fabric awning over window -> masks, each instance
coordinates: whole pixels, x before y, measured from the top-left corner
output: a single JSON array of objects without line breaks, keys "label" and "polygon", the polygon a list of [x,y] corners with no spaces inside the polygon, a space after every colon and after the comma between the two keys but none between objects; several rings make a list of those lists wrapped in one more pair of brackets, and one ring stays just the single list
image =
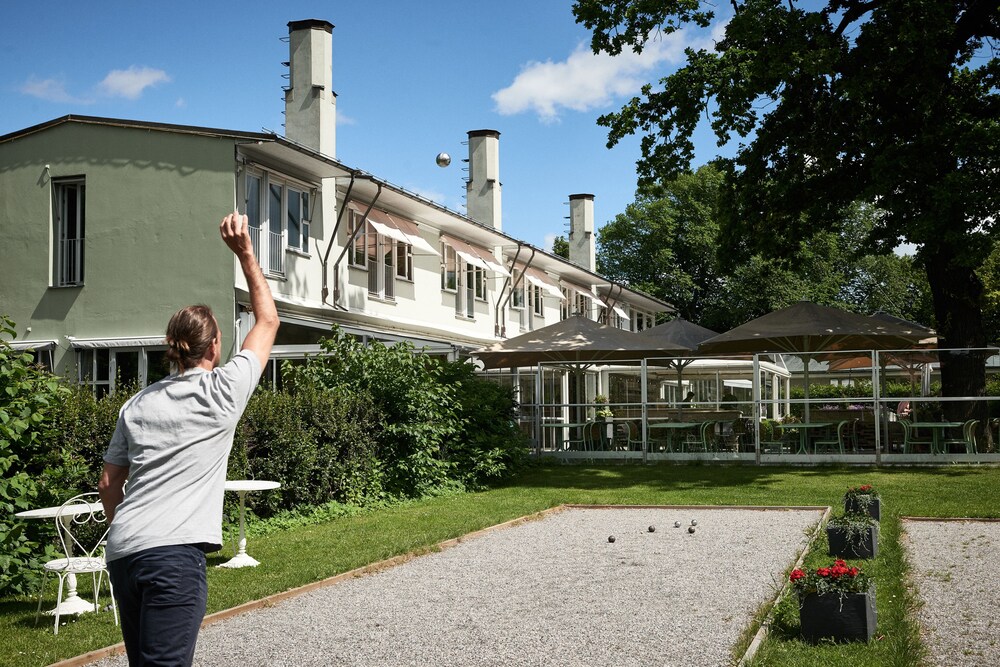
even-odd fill
[{"label": "fabric awning over window", "polygon": [[459,256],[472,265],[507,276],[512,274],[488,251],[447,235],[441,234],[441,240],[453,248]]},{"label": "fabric awning over window", "polygon": [[406,237],[410,240],[410,244],[415,247],[431,253],[435,255],[440,255],[437,249],[421,237],[414,222],[405,218],[392,214],[387,216]]},{"label": "fabric awning over window", "polygon": [[566,286],[574,290],[579,294],[595,302],[602,303],[599,298],[590,291],[590,289],[571,283],[565,283]]},{"label": "fabric awning over window", "polygon": [[616,313],[621,317],[627,320],[631,319],[628,314],[624,309],[617,305],[611,306],[612,310]]},{"label": "fabric awning over window", "polygon": [[[412,246],[417,247],[439,256],[437,251],[419,235],[415,223],[399,216],[392,216],[381,210],[373,207],[369,213],[367,220],[377,232],[382,235]],[[347,206],[359,214],[363,216],[368,207],[351,200]]]},{"label": "fabric awning over window", "polygon": [[155,336],[125,338],[78,338],[66,336],[72,347],[76,349],[96,349],[113,348],[136,347],[146,347],[165,346],[166,342],[163,334]]},{"label": "fabric awning over window", "polygon": [[518,267],[524,272],[524,276],[531,284],[540,288],[552,296],[561,299],[566,299],[558,283],[545,273],[537,269],[530,267]]},{"label": "fabric awning over window", "polygon": [[25,341],[12,340],[7,342],[12,349],[17,351],[34,350],[38,351],[54,349],[57,345],[57,341],[53,340]]}]

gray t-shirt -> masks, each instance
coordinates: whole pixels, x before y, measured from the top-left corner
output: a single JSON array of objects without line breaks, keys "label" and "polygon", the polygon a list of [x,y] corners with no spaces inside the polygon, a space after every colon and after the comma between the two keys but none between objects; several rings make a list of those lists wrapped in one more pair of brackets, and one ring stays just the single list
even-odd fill
[{"label": "gray t-shirt", "polygon": [[223,500],[228,458],[236,427],[261,373],[260,363],[255,353],[245,349],[224,365],[211,371],[194,367],[179,375],[171,375],[142,390],[126,402],[120,412],[115,432],[104,456],[105,462],[130,468],[124,501],[118,506],[107,538],[106,561],[112,561],[152,547],[181,544],[201,544],[220,549]]}]

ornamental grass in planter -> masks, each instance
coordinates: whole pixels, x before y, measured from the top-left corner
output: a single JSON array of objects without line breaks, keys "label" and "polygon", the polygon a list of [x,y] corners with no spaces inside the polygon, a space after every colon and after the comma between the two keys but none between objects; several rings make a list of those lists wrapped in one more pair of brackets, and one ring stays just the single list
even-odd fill
[{"label": "ornamental grass in planter", "polygon": [[880,497],[878,492],[871,484],[867,484],[856,487],[850,487],[844,495],[844,509],[845,513],[860,513],[867,514],[877,521],[880,521],[881,507]]},{"label": "ornamental grass in planter", "polygon": [[874,584],[866,573],[857,567],[849,567],[844,560],[836,560],[832,565],[809,571],[794,569],[790,575],[790,580],[799,600],[801,635],[808,641],[816,643],[823,639],[830,639],[836,642],[869,641],[874,633],[877,621]]},{"label": "ornamental grass in planter", "polygon": [[877,557],[878,551],[878,541],[879,523],[868,514],[856,513],[845,513],[844,515],[830,519],[826,528],[829,545],[829,555],[840,558],[856,558],[865,559]]}]

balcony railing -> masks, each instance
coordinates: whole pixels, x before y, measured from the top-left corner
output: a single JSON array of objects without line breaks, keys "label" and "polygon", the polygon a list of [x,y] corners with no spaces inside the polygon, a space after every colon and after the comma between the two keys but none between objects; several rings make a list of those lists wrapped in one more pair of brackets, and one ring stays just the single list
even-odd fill
[{"label": "balcony railing", "polygon": [[59,274],[57,281],[58,286],[66,286],[79,285],[83,283],[83,256],[84,250],[83,239],[60,240]]},{"label": "balcony railing", "polygon": [[269,242],[267,271],[273,274],[284,275],[284,261],[283,234],[269,231],[268,234]]},{"label": "balcony railing", "polygon": [[260,262],[261,231],[259,227],[249,226],[248,230],[251,238],[255,259]]}]

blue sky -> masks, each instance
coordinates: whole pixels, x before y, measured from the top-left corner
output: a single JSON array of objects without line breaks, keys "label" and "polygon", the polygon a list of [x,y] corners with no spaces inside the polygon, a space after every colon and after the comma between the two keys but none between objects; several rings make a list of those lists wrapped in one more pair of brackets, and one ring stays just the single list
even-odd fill
[{"label": "blue sky", "polygon": [[[71,113],[241,130],[283,132],[282,61],[288,61],[287,22],[315,17],[333,23],[333,79],[338,98],[337,159],[464,213],[464,142],[469,129],[499,130],[504,231],[546,249],[556,235],[566,233],[569,194],[593,193],[598,228],[633,201],[638,140],[631,138],[608,151],[605,129],[596,125],[596,117],[619,108],[645,83],[670,73],[683,62],[683,47],[711,45],[711,31],[679,33],[648,48],[643,56],[595,57],[589,51],[589,33],[573,21],[571,0],[507,0],[495,3],[449,0],[361,2],[302,1],[229,3],[181,0],[165,3],[115,0],[97,3],[55,0],[47,3],[6,2],[0,12],[0,136]],[[716,155],[714,137],[705,132],[699,136],[696,166]],[[441,150],[453,156],[452,166],[441,170],[433,159]]]}]

